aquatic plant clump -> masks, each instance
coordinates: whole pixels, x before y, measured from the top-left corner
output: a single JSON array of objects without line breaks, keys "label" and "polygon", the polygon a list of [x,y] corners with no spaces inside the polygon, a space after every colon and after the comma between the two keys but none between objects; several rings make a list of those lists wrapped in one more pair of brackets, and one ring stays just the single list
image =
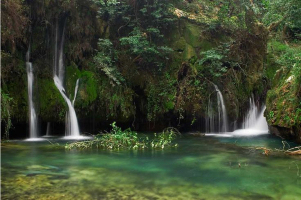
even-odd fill
[{"label": "aquatic plant clump", "polygon": [[153,139],[149,139],[149,137],[139,137],[137,132],[133,131],[129,128],[124,130],[117,126],[115,122],[111,123],[112,129],[110,133],[96,135],[93,140],[83,141],[68,143],[65,145],[65,149],[69,150],[74,149],[78,149],[80,150],[97,148],[110,149],[134,149],[155,148],[159,148],[163,149],[166,147],[176,147],[178,146],[174,141],[180,133],[174,128],[166,128],[163,132],[158,134],[154,133]]},{"label": "aquatic plant clump", "polygon": [[154,138],[151,142],[151,148],[160,148],[164,149],[166,147],[177,147],[178,145],[178,144],[173,142],[177,137],[177,136],[182,134],[176,129],[171,127],[169,128],[164,129],[162,133],[156,134],[158,133],[154,133]]}]

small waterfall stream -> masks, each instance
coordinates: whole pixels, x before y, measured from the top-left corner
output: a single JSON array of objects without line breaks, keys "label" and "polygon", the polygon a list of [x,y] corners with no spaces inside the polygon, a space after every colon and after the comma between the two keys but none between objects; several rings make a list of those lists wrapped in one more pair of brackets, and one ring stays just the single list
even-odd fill
[{"label": "small waterfall stream", "polygon": [[249,129],[263,131],[268,131],[268,126],[266,120],[264,116],[264,113],[266,106],[263,106],[260,110],[258,106],[256,106],[254,98],[254,97],[253,93],[249,100],[249,110],[247,114],[244,119],[242,126],[243,129]]},{"label": "small waterfall stream", "polygon": [[66,122],[65,120],[66,126],[65,135],[72,138],[76,138],[80,136],[78,123],[76,113],[74,107],[74,103],[78,87],[78,81],[80,80],[77,80],[74,97],[73,101],[71,102],[67,95],[65,91],[64,85],[65,72],[65,68],[63,60],[63,50],[64,40],[65,20],[64,22],[62,30],[60,31],[58,19],[56,23],[55,40],[54,62],[54,82],[68,106],[69,111],[66,114]]},{"label": "small waterfall stream", "polygon": [[50,137],[51,135],[51,122],[47,122],[46,136],[45,134],[46,137]]},{"label": "small waterfall stream", "polygon": [[31,62],[29,62],[30,58],[30,48],[29,48],[27,53],[26,54],[26,65],[28,81],[28,94],[29,112],[29,126],[30,138],[37,138],[38,136],[37,115],[36,114],[34,103],[33,100],[33,88],[34,78],[33,71],[33,67]]},{"label": "small waterfall stream", "polygon": [[266,108],[266,106],[262,106],[261,110],[255,103],[254,96],[253,93],[249,100],[249,104],[250,106],[249,110],[244,119],[242,125],[242,129],[235,130],[232,135],[248,136],[264,134],[267,134],[268,132],[268,125],[265,117],[264,116],[264,112]]},{"label": "small waterfall stream", "polygon": [[258,113],[258,109],[256,105],[255,104],[254,96],[253,93],[249,100],[249,110],[243,121],[242,128],[245,129],[249,128],[255,125],[255,124],[257,120]]},{"label": "small waterfall stream", "polygon": [[77,117],[73,106],[69,98],[66,96],[64,87],[63,86],[61,82],[61,81],[58,76],[55,76],[54,79],[55,84],[58,89],[60,92],[62,96],[66,102],[68,106],[69,110],[68,114],[66,118],[67,119],[66,123],[68,126],[67,133],[66,131],[66,136],[76,137],[80,136],[79,131],[78,123],[77,121]]},{"label": "small waterfall stream", "polygon": [[221,92],[217,86],[217,85],[214,84],[215,91],[217,95],[216,106],[216,108],[217,110],[214,109],[214,103],[211,99],[211,97],[209,97],[208,105],[207,110],[208,117],[206,119],[206,133],[221,132],[227,132],[228,130],[228,122],[227,113],[223,97]]}]

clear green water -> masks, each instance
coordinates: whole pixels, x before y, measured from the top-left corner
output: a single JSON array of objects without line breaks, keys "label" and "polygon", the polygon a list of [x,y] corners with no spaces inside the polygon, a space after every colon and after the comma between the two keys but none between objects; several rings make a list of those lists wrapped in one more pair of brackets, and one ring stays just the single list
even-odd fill
[{"label": "clear green water", "polygon": [[265,146],[271,148],[282,148],[281,140],[268,136],[261,136],[253,138],[212,138],[208,137],[194,138],[184,137],[178,140],[179,147],[175,149],[134,151],[109,151],[105,150],[83,151],[66,151],[62,149],[54,149],[49,147],[49,143],[41,142],[19,142],[7,144],[2,144],[2,159],[1,173],[2,199],[119,199],[222,199],[278,199],[297,200],[301,199],[301,157],[292,157],[277,153],[269,156],[262,155],[260,151],[255,151],[249,146]]}]

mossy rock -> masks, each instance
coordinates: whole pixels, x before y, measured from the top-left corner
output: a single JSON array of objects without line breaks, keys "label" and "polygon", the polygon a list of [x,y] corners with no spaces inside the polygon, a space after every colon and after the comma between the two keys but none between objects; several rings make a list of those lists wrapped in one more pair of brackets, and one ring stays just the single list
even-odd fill
[{"label": "mossy rock", "polygon": [[74,91],[76,84],[77,80],[80,78],[81,74],[81,73],[76,64],[72,62],[72,64],[71,65],[66,67],[66,89],[67,95],[70,99],[71,96],[73,100],[74,95]]},{"label": "mossy rock", "polygon": [[78,99],[75,101],[75,105],[77,105],[79,104],[82,108],[87,106],[93,102],[97,97],[97,80],[96,76],[93,72],[89,71],[82,71],[80,76],[79,85],[78,95],[76,98]]},{"label": "mossy rock", "polygon": [[278,79],[278,84],[272,89],[267,93],[267,97],[266,101],[267,109],[266,115],[269,125],[287,128],[292,129],[292,128],[301,124],[301,101],[298,96],[299,89],[300,85],[297,78],[292,73],[293,69],[288,73],[281,73],[288,70],[286,69],[281,69],[276,72],[274,79]]},{"label": "mossy rock", "polygon": [[200,38],[201,34],[201,28],[198,26],[193,24],[187,23],[184,32],[184,37],[187,43],[193,47],[199,47],[201,46],[201,42]]},{"label": "mossy rock", "polygon": [[184,51],[185,48],[187,44],[186,41],[184,37],[181,37],[175,41],[171,46],[174,51]]},{"label": "mossy rock", "polygon": [[186,62],[187,61],[193,57],[196,57],[197,55],[194,48],[190,45],[188,44],[187,43],[184,51],[183,54],[183,58]]},{"label": "mossy rock", "polygon": [[205,52],[203,51],[207,51],[215,47],[216,46],[218,45],[214,43],[216,42],[210,41],[206,40],[208,39],[202,38],[199,45],[200,49],[200,51]]},{"label": "mossy rock", "polygon": [[64,100],[59,91],[56,87],[54,83],[53,79],[47,79],[43,78],[45,79],[38,79],[39,103],[39,116],[43,119],[41,120],[50,121],[64,121],[65,114],[67,110],[67,105]]}]

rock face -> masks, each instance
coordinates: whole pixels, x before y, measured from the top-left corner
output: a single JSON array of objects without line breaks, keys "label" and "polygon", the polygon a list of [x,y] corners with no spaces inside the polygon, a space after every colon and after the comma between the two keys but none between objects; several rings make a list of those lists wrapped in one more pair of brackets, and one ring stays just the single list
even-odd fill
[{"label": "rock face", "polygon": [[[19,7],[18,15],[22,17],[19,21],[22,25],[15,35],[15,43],[11,45],[9,37],[2,39],[2,60],[3,64],[2,77],[2,84],[3,92],[9,95],[14,101],[10,106],[12,118],[15,124],[27,122],[28,113],[26,86],[25,54],[28,46],[31,44],[32,59],[36,81],[35,88],[38,94],[35,99],[38,110],[37,114],[44,128],[49,121],[62,126],[67,108],[52,80],[53,52],[54,47],[55,25],[62,18],[66,18],[64,57],[66,66],[66,90],[68,95],[73,95],[76,80],[80,77],[80,84],[75,107],[81,130],[96,133],[99,129],[107,127],[113,121],[128,127],[132,126],[139,130],[149,130],[162,129],[167,126],[173,126],[188,129],[204,130],[208,99],[214,89],[213,83],[218,85],[224,97],[232,130],[234,121],[240,121],[248,104],[248,100],[253,92],[258,100],[264,98],[266,87],[263,74],[267,39],[267,31],[254,17],[254,13],[246,12],[246,19],[241,20],[235,6],[226,21],[219,17],[223,10],[220,4],[192,1],[173,1],[173,5],[168,11],[173,22],[167,29],[158,29],[164,37],[163,44],[173,50],[166,58],[161,66],[140,64],[145,62],[141,56],[123,52],[128,49],[122,47],[120,40],[123,37],[130,37],[131,28],[124,24],[114,24],[108,16],[100,18],[98,5],[88,0],[58,1],[50,0],[43,3],[36,0],[29,3],[18,1],[13,4],[5,5],[7,9],[2,12],[4,16],[14,17],[12,12],[8,12],[8,8]],[[96,42],[101,38],[109,39],[118,53],[114,63],[119,75],[124,79],[121,85],[114,84],[111,78],[95,63],[95,49],[100,49]],[[139,27],[143,37],[155,44],[147,32],[143,27]]]},{"label": "rock face", "polygon": [[299,76],[297,75],[301,67],[296,64],[291,68],[285,67],[281,67],[275,74],[272,88],[268,91],[267,96],[267,109],[265,114],[267,119],[270,126],[270,132],[281,137],[293,140],[301,143],[301,82]]}]

